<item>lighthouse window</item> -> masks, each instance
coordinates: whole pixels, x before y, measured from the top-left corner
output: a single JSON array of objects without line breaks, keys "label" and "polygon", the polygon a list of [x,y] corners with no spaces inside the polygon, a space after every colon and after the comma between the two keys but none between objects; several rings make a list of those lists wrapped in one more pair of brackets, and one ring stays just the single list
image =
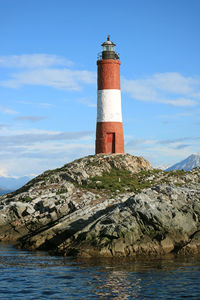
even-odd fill
[{"label": "lighthouse window", "polygon": [[115,47],[110,45],[105,45],[107,46],[103,46],[103,51],[115,51]]}]

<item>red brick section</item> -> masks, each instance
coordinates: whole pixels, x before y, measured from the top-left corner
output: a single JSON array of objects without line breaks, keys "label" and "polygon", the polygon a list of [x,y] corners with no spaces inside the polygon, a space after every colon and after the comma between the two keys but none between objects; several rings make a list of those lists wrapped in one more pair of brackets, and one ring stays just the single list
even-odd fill
[{"label": "red brick section", "polygon": [[98,90],[109,89],[120,89],[120,60],[106,59],[105,60],[101,60],[97,61],[98,69]]},{"label": "red brick section", "polygon": [[101,153],[124,153],[124,142],[123,131],[123,127],[121,122],[97,122],[96,133],[96,149],[95,154]]}]

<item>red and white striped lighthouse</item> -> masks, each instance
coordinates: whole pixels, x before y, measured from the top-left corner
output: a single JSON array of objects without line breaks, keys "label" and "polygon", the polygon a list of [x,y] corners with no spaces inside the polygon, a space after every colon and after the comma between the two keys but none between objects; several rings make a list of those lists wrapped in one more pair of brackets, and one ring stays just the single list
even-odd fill
[{"label": "red and white striped lighthouse", "polygon": [[115,44],[110,41],[110,36],[108,35],[107,41],[102,44],[103,49],[100,55],[100,59],[97,60],[98,72],[98,88],[97,111],[96,141],[96,154],[101,153],[124,153],[124,144],[123,129],[121,107],[121,101],[120,78],[120,62],[118,54],[115,51]]}]

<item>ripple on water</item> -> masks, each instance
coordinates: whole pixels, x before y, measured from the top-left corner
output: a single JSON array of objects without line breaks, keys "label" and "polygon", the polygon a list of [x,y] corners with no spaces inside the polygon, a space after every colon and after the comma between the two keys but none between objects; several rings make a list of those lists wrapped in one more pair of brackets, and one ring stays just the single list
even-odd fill
[{"label": "ripple on water", "polygon": [[159,260],[147,261],[128,261],[123,259],[111,260],[76,260],[69,258],[57,257],[53,257],[44,252],[35,252],[18,250],[9,245],[0,244],[0,299],[87,299],[180,299],[184,298],[193,299],[200,299],[200,256],[195,256],[188,258],[177,259],[171,258]]}]

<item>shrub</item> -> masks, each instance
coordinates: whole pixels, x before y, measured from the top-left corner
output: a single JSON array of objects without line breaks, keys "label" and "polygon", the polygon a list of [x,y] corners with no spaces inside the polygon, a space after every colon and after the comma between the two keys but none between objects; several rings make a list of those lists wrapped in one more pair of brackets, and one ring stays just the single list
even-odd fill
[{"label": "shrub", "polygon": [[26,198],[21,199],[23,203],[24,202],[31,202],[32,200],[32,198],[28,196],[24,197]]},{"label": "shrub", "polygon": [[103,189],[108,190],[112,192],[119,192],[130,191],[137,192],[144,188],[147,188],[151,186],[151,183],[144,179],[147,177],[151,174],[150,171],[142,171],[136,174],[132,174],[130,171],[123,169],[118,169],[112,168],[110,172],[104,172],[102,176],[96,176],[92,178],[90,178],[90,183],[87,184],[82,186],[86,188],[99,189],[97,190]]},{"label": "shrub", "polygon": [[68,192],[68,190],[66,189],[61,189],[55,193],[57,194],[55,195],[58,195],[63,194]]}]

